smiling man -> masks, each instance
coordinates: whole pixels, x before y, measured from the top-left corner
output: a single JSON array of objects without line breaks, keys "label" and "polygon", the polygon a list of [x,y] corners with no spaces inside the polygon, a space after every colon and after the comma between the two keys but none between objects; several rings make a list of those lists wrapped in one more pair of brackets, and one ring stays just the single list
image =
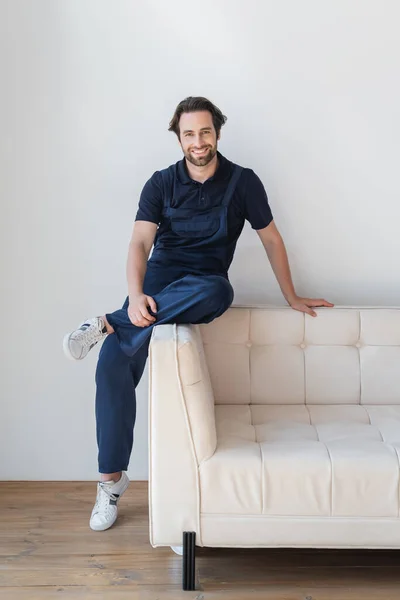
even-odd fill
[{"label": "smiling man", "polygon": [[148,355],[148,348],[153,327],[165,323],[208,323],[225,312],[233,302],[233,290],[227,274],[246,219],[257,233],[265,249],[285,299],[293,309],[315,316],[314,306],[334,306],[325,300],[300,297],[295,293],[284,243],[275,224],[263,184],[254,171],[231,162],[218,151],[221,129],[227,119],[212,102],[202,97],[189,97],[178,104],[168,130],[175,133],[184,155],[182,160],[153,174],[142,190],[129,249],[127,264],[128,295],[122,308],[112,313],[88,319],[77,329],[64,337],[64,352],[72,360],[82,360],[95,344],[104,339],[96,370],[96,410],[98,453],[100,480],[97,487],[97,496],[90,520],[90,527],[95,530],[106,530],[116,521],[118,501],[130,483],[126,473],[131,454],[136,413],[135,389],[140,381]]}]

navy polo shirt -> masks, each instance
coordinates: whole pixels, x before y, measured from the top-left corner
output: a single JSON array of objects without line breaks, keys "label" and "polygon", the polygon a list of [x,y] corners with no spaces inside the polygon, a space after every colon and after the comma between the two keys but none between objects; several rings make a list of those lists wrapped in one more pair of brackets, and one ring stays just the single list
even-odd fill
[{"label": "navy polo shirt", "polygon": [[[164,189],[163,182],[160,171],[156,171],[143,187],[135,220],[148,221],[158,225],[153,254],[159,259],[157,252],[157,243],[167,231],[170,236],[171,230],[169,219],[163,215],[164,198],[166,193],[170,195],[172,207],[201,208],[216,206],[220,205],[226,190],[234,164],[217,151],[218,165],[215,174],[203,183],[195,181],[191,178],[188,172],[185,158],[164,170],[166,176],[166,189]],[[241,233],[246,219],[250,223],[251,227],[256,230],[262,229],[269,225],[273,219],[266,192],[260,179],[252,169],[244,168],[237,185],[228,209],[228,239],[227,243],[232,257],[238,239]],[[178,258],[168,253],[169,257],[165,258],[175,262]]]}]

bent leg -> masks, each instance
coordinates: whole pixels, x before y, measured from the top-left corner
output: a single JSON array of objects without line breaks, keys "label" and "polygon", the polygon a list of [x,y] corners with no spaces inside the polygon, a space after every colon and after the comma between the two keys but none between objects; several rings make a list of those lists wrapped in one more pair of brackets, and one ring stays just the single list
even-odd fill
[{"label": "bent leg", "polygon": [[188,275],[171,283],[153,297],[157,305],[156,322],[144,328],[134,326],[131,322],[127,313],[127,301],[122,309],[106,315],[107,320],[113,328],[122,350],[128,356],[132,356],[146,343],[148,344],[154,326],[169,323],[190,323],[195,324],[208,323],[224,313],[229,307],[233,300],[233,289],[228,280],[221,276],[215,275],[199,276]]}]

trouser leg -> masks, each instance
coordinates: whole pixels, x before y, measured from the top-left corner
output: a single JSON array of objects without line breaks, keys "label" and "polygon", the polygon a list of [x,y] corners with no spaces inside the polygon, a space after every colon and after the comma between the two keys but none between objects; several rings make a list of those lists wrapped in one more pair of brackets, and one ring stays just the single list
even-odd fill
[{"label": "trouser leg", "polygon": [[100,352],[96,370],[96,398],[95,402],[97,442],[98,446],[98,464],[100,473],[113,473],[127,470],[133,443],[133,434],[136,417],[136,395],[135,390],[140,380],[144,370],[148,353],[148,342],[144,343],[134,357],[129,357],[121,350],[118,340],[115,335],[109,335],[104,341]]},{"label": "trouser leg", "polygon": [[157,305],[156,322],[146,328],[137,327],[132,324],[127,313],[127,301],[122,309],[106,315],[108,321],[114,329],[122,350],[128,356],[133,356],[144,344],[148,342],[154,326],[169,323],[207,323],[226,312],[233,300],[233,289],[228,280],[221,276],[214,275],[200,276],[187,275],[184,277],[171,283],[153,297]]}]

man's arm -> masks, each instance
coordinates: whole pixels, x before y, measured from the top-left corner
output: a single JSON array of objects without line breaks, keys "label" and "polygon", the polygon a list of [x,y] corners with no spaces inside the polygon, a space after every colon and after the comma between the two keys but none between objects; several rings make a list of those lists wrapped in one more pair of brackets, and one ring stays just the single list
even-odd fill
[{"label": "man's arm", "polygon": [[129,247],[126,271],[128,286],[128,296],[132,297],[143,293],[143,283],[146,270],[148,257],[152,248],[157,230],[157,224],[144,221],[135,221]]},{"label": "man's arm", "polygon": [[128,314],[131,320],[134,325],[144,327],[149,325],[156,320],[148,311],[147,307],[150,306],[153,312],[157,311],[156,303],[150,296],[146,296],[143,292],[143,284],[147,266],[148,257],[152,248],[157,230],[157,224],[145,221],[135,221],[132,235],[129,247],[126,271],[128,286],[129,303]]},{"label": "man's arm", "polygon": [[273,270],[279,284],[284,297],[292,308],[308,314],[312,316],[317,316],[311,307],[324,306],[333,308],[333,304],[323,299],[317,299],[303,298],[296,295],[292,279],[286,249],[283,240],[274,222],[273,220],[267,227],[256,231],[266,251]]}]

